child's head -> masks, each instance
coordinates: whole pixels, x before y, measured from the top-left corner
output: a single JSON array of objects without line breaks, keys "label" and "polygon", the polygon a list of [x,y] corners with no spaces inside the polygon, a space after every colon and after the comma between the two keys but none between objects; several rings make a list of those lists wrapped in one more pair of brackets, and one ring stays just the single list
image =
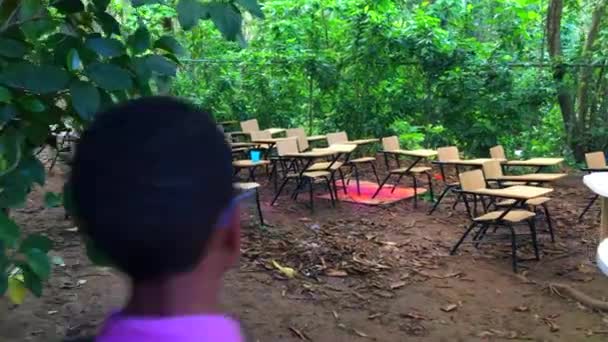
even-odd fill
[{"label": "child's head", "polygon": [[130,101],[98,114],[94,122],[84,133],[77,147],[70,179],[77,217],[83,231],[103,253],[107,255],[116,266],[137,282],[153,281],[193,271],[206,259],[212,258],[219,275],[233,263],[238,255],[238,214],[231,203],[233,196],[231,154],[223,136],[218,130],[210,115],[199,111],[190,105],[168,97],[152,97]]}]

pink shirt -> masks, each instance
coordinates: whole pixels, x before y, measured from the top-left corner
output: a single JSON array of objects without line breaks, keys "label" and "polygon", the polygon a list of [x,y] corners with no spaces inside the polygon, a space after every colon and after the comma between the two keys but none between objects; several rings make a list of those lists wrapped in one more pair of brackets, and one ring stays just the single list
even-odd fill
[{"label": "pink shirt", "polygon": [[213,341],[232,342],[244,342],[239,323],[227,316],[217,315],[184,316],[160,318],[130,317],[114,313],[105,323],[95,341],[102,342],[129,342],[133,341],[152,342],[209,342]]}]

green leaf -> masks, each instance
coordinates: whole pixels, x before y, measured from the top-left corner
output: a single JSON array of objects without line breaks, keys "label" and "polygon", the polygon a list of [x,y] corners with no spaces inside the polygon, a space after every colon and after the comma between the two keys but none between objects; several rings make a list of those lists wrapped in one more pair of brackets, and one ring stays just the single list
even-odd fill
[{"label": "green leaf", "polygon": [[[5,87],[0,86],[0,102],[7,103],[11,102],[12,96],[9,90]],[[0,121],[1,123],[1,118]]]},{"label": "green leaf", "polygon": [[91,121],[98,110],[100,106],[100,97],[99,92],[96,87],[89,83],[81,81],[76,81],[71,84],[70,88],[72,105],[81,118],[86,121]]},{"label": "green leaf", "polygon": [[154,48],[161,49],[174,54],[178,56],[182,56],[185,54],[185,50],[179,42],[175,38],[168,36],[163,36],[157,40],[154,44]]},{"label": "green leaf", "polygon": [[196,0],[180,0],[176,8],[178,15],[178,19],[181,25],[184,30],[188,30],[194,27],[198,24],[199,19],[209,19],[209,14],[206,7],[202,4]]},{"label": "green leaf", "polygon": [[19,248],[19,252],[24,253],[32,249],[36,249],[45,253],[48,253],[53,247],[53,243],[48,237],[37,234],[31,234],[26,237],[21,243]]},{"label": "green leaf", "polygon": [[110,58],[120,56],[124,54],[124,48],[123,44],[119,41],[115,39],[111,38],[90,38],[85,42],[85,46],[91,50],[99,54],[100,56]]},{"label": "green leaf", "polygon": [[93,0],[93,2],[97,11],[105,11],[111,1],[112,0]]},{"label": "green leaf", "polygon": [[70,71],[79,71],[83,69],[83,65],[78,52],[76,49],[72,48],[68,52],[66,60],[67,68]]},{"label": "green leaf", "polygon": [[161,4],[165,2],[162,0],[131,0],[132,5],[135,7],[139,7],[144,5],[157,4]]},{"label": "green leaf", "polygon": [[150,34],[146,27],[140,26],[134,33],[134,34],[129,37],[128,42],[129,45],[134,54],[138,54],[144,52],[149,49],[151,45]]},{"label": "green leaf", "polygon": [[60,266],[64,266],[66,265],[64,259],[62,257],[58,256],[51,256],[51,263],[54,265]]},{"label": "green leaf", "polygon": [[99,23],[101,26],[104,32],[107,36],[111,36],[112,34],[121,35],[120,29],[120,25],[113,16],[105,12],[100,12],[95,14]]},{"label": "green leaf", "polygon": [[257,0],[237,0],[236,2],[244,8],[253,15],[259,18],[264,18],[264,13],[263,13],[259,4]]},{"label": "green leaf", "polygon": [[46,174],[45,168],[41,161],[34,156],[30,155],[22,159],[16,171],[18,171],[21,178],[28,186],[33,183],[37,183],[38,185],[43,186],[45,182]]},{"label": "green leaf", "polygon": [[7,216],[4,212],[0,210],[0,239],[4,244],[10,248],[16,247],[20,234],[20,230],[16,223]]},{"label": "green leaf", "polygon": [[41,279],[47,279],[50,274],[51,268],[50,260],[45,252],[36,248],[32,248],[24,252],[28,264],[33,272]]},{"label": "green leaf", "polygon": [[83,4],[80,0],[57,0],[53,2],[50,5],[58,9],[60,13],[66,14],[70,14],[84,11],[85,9],[84,5]]},{"label": "green leaf", "polygon": [[23,89],[37,93],[44,94],[58,91],[66,88],[69,80],[69,75],[65,70],[53,65],[36,65],[25,62],[9,65],[0,76],[0,82],[11,87]]},{"label": "green leaf", "polygon": [[35,296],[40,297],[42,294],[43,287],[42,286],[42,279],[33,272],[29,265],[25,264],[26,265],[20,265],[21,270],[22,269],[24,280],[25,285]]},{"label": "green leaf", "polygon": [[212,21],[225,38],[232,41],[236,40],[241,31],[242,19],[241,15],[237,8],[233,4],[219,3],[208,3],[203,6],[207,9]]},{"label": "green leaf", "polygon": [[[14,105],[4,105],[0,106],[0,128],[4,127],[5,123],[6,124],[16,117],[17,113],[17,111]],[[1,167],[0,170],[1,172]]]},{"label": "green leaf", "polygon": [[34,20],[28,21],[22,24],[20,28],[28,39],[34,43],[36,43],[39,38],[45,33],[49,33],[54,30],[57,26],[57,22],[51,19],[40,19],[38,20]]},{"label": "green leaf", "polygon": [[98,63],[93,63],[87,67],[86,71],[89,78],[95,82],[100,87],[109,91],[124,90],[132,88],[133,83],[130,75],[128,71],[114,64]]},{"label": "green leaf", "polygon": [[61,207],[63,201],[61,193],[47,192],[46,191],[44,199],[45,205],[45,206],[51,208]]},{"label": "green leaf", "polygon": [[0,56],[12,58],[21,58],[26,54],[28,50],[27,45],[19,41],[12,39],[4,38],[0,38]]},{"label": "green leaf", "polygon": [[50,132],[49,126],[45,123],[40,121],[33,120],[25,121],[21,129],[27,139],[27,141],[36,146],[44,144]]},{"label": "green leaf", "polygon": [[3,268],[1,269],[0,270],[0,297],[4,296],[9,286],[9,281],[8,276]]},{"label": "green leaf", "polygon": [[177,66],[174,62],[162,56],[158,55],[150,55],[145,57],[146,59],[146,63],[150,70],[162,75],[169,76],[173,76],[176,74]]},{"label": "green leaf", "polygon": [[24,109],[30,112],[36,112],[34,113],[43,112],[46,108],[44,104],[44,103],[37,98],[33,96],[28,96],[18,100],[20,106]]},{"label": "green leaf", "polygon": [[138,79],[142,81],[147,81],[152,76],[152,72],[150,68],[147,63],[147,61],[145,57],[137,57],[132,60],[133,69]]},{"label": "green leaf", "polygon": [[3,271],[1,271],[0,278],[0,283],[4,281],[3,277],[6,277],[7,286],[4,290],[8,290],[7,295],[11,302],[18,305],[22,304],[27,294],[27,290],[24,283],[20,280],[14,277],[12,277],[9,279]]},{"label": "green leaf", "polygon": [[27,21],[36,15],[40,12],[42,8],[42,4],[40,0],[22,0],[21,2],[20,13],[19,12],[20,21],[23,22]]}]

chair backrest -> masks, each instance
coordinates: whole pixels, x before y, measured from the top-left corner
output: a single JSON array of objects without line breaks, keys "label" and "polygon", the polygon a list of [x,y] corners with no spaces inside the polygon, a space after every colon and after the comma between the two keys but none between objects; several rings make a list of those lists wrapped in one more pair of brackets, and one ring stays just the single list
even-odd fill
[{"label": "chair backrest", "polygon": [[505,160],[507,159],[505,154],[504,149],[502,145],[498,145],[493,147],[489,150],[490,153],[490,157],[494,159],[498,159]]},{"label": "chair backrest", "polygon": [[504,175],[503,174],[501,164],[499,160],[495,159],[491,160],[490,160],[483,163],[483,174],[484,174],[486,178],[491,178],[495,179],[500,177]]},{"label": "chair backrest", "polygon": [[599,151],[601,152],[596,152],[586,153],[585,156],[587,167],[593,169],[600,169],[605,168],[607,167],[606,160],[604,153],[604,152]]},{"label": "chair backrest", "polygon": [[486,188],[486,183],[482,171],[478,169],[470,171],[464,172],[459,174],[460,183],[462,190],[467,191]]},{"label": "chair backrest", "polygon": [[342,131],[340,132],[326,134],[326,138],[329,146],[336,144],[339,144],[348,141],[348,137],[346,132]]},{"label": "chair backrest", "polygon": [[455,146],[449,146],[447,147],[442,147],[437,149],[438,157],[438,161],[458,160],[460,159],[459,155],[459,151],[457,147]]},{"label": "chair backrest", "polygon": [[350,153],[354,151],[357,147],[357,145],[351,144],[335,144],[328,148],[342,153]]},{"label": "chair backrest", "polygon": [[259,131],[259,125],[257,119],[253,119],[249,120],[240,122],[241,130],[245,133],[249,133]]},{"label": "chair backrest", "polygon": [[308,149],[309,147],[307,136],[304,129],[302,128],[294,128],[290,129],[287,129],[286,133],[287,137],[297,137],[298,147],[300,151],[304,151]]},{"label": "chair backrest", "polygon": [[253,132],[249,132],[251,137],[251,140],[254,141],[260,139],[271,139],[272,137],[271,133],[267,131],[251,131]]},{"label": "chair backrest", "polygon": [[383,150],[386,151],[390,151],[399,150],[400,146],[399,141],[397,136],[391,136],[387,137],[384,137],[382,140]]},{"label": "chair backrest", "polygon": [[295,154],[299,152],[298,147],[298,142],[296,137],[291,138],[283,139],[277,141],[276,145],[277,153],[280,156],[284,156],[288,154]]}]

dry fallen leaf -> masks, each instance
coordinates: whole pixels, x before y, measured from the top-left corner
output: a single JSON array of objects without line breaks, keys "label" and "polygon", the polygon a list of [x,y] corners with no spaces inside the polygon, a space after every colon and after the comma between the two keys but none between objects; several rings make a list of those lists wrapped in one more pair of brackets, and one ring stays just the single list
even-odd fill
[{"label": "dry fallen leaf", "polygon": [[369,337],[368,335],[363,332],[360,331],[356,329],[353,329],[353,330],[355,333],[356,334],[361,337]]},{"label": "dry fallen leaf", "polygon": [[330,277],[344,277],[348,276],[348,273],[346,271],[333,269],[327,269],[324,274]]},{"label": "dry fallen leaf", "polygon": [[520,305],[522,306],[518,306],[514,308],[514,311],[519,312],[528,312],[529,310],[530,309],[526,306]]},{"label": "dry fallen leaf", "polygon": [[441,310],[445,312],[450,312],[456,310],[458,306],[455,304],[449,304],[442,307]]},{"label": "dry fallen leaf", "polygon": [[402,317],[409,318],[417,320],[428,320],[428,318],[422,315],[415,313],[410,312],[410,313],[401,314]]},{"label": "dry fallen leaf", "polygon": [[400,288],[406,285],[408,283],[404,281],[398,281],[400,282],[396,282],[390,285],[390,287],[392,290]]},{"label": "dry fallen leaf", "polygon": [[332,313],[334,317],[336,320],[339,319],[339,314],[334,310],[332,310]]},{"label": "dry fallen leaf", "polygon": [[373,319],[374,319],[383,315],[383,313],[374,313],[376,314],[372,314],[368,316],[368,319],[372,320]]},{"label": "dry fallen leaf", "polygon": [[279,264],[274,260],[272,260],[272,265],[282,274],[289,278],[294,278],[296,273],[296,272],[293,268],[287,267],[282,266]]},{"label": "dry fallen leaf", "polygon": [[299,330],[295,328],[290,326],[289,329],[298,337],[303,340],[310,340],[304,333]]}]

